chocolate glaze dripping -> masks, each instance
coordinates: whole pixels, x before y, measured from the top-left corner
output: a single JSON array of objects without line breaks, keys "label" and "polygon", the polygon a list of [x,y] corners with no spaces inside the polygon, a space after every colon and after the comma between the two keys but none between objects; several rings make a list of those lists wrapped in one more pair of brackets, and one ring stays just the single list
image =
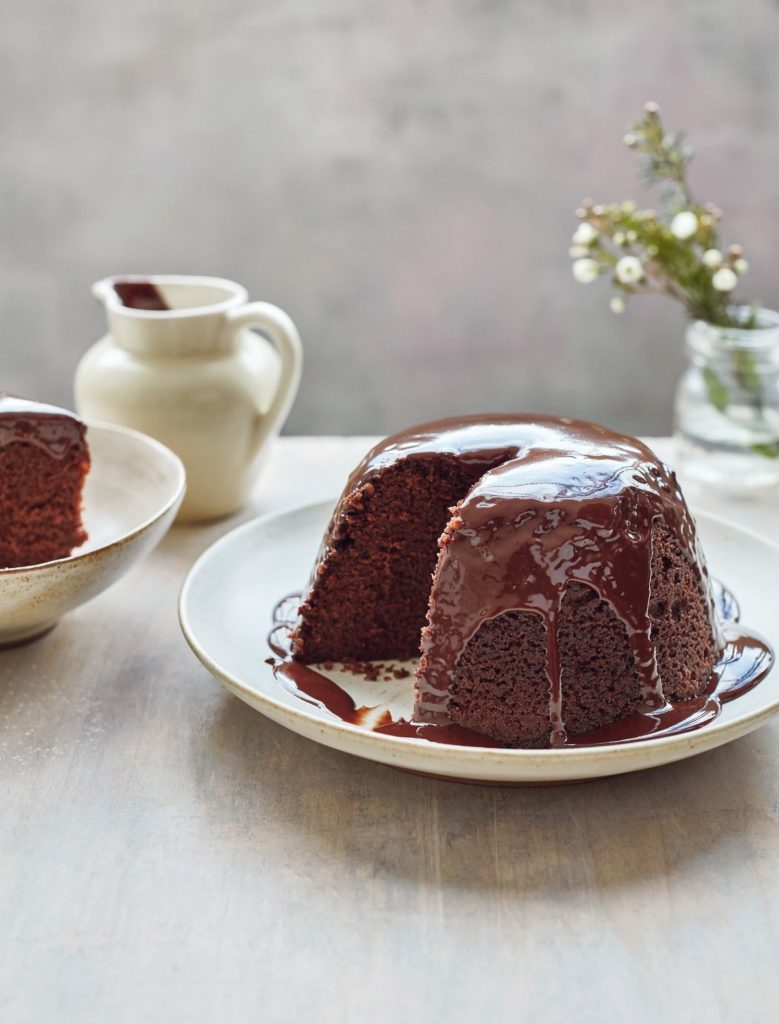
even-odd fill
[{"label": "chocolate glaze dripping", "polygon": [[694,564],[718,649],[721,645],[704,564],[698,551],[694,527],[673,474],[658,463],[638,442],[609,438],[607,446],[590,431],[584,436],[571,432],[567,452],[532,449],[485,474],[459,506],[445,538],[433,586],[428,626],[423,632],[421,665],[417,678],[416,720],[439,721],[445,717],[449,686],[460,652],[483,623],[509,610],[534,613],[543,619],[547,638],[547,669],[550,680],[549,716],[552,744],[565,743],[562,709],[561,667],[557,639],[558,618],[567,585],[575,581],[589,586],[608,602],[625,626],[641,682],[643,700],[650,706],[660,707],[664,699],[651,635],[650,602],[652,525],[661,519],[677,540],[680,551],[695,553]]},{"label": "chocolate glaze dripping", "polygon": [[73,414],[61,408],[21,398],[5,393],[0,393],[0,447],[16,443],[27,443],[42,449],[55,459],[63,459],[74,446],[84,445],[86,428],[84,423]]},{"label": "chocolate glaze dripping", "polygon": [[[608,725],[566,739],[556,745],[571,748],[631,742],[695,731],[710,723],[719,715],[722,705],[738,698],[756,686],[773,667],[774,655],[771,646],[759,636],[738,625],[739,607],[733,595],[717,581],[713,581],[712,594],[724,646],[705,693],[700,697],[677,702],[666,701]],[[268,638],[269,645],[280,660],[268,659],[276,676],[285,688],[303,701],[325,709],[342,721],[366,727],[372,718],[371,730],[378,733],[453,745],[501,748],[502,744],[492,738],[442,719],[437,722],[393,720],[388,710],[378,713],[376,707],[358,707],[346,691],[318,669],[291,660],[290,639],[299,595],[289,595],[281,600],[274,611],[274,624]]]}]

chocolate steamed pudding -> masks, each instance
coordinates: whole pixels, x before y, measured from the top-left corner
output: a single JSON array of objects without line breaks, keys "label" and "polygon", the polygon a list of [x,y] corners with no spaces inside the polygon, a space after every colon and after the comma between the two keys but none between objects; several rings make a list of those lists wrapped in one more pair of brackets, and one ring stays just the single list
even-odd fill
[{"label": "chocolate steamed pudding", "polygon": [[716,623],[708,575],[692,520],[674,475],[642,442],[594,424],[564,418],[496,415],[443,420],[418,426],[379,443],[352,474],[328,528],[292,638],[293,658],[305,663],[419,658],[414,721],[460,725],[511,746],[536,747],[554,745],[666,701],[682,701],[703,694],[722,646]]},{"label": "chocolate steamed pudding", "polygon": [[73,414],[65,410],[0,393],[0,569],[32,565],[66,557],[88,539],[81,520],[82,489],[90,464],[85,425]]}]

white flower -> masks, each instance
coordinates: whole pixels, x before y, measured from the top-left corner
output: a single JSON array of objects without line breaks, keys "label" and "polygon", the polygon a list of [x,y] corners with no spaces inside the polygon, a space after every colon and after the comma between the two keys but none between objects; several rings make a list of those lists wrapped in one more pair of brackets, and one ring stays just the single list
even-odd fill
[{"label": "white flower", "polygon": [[721,252],[717,248],[712,248],[707,250],[703,253],[702,260],[705,266],[711,269],[716,269],[721,265],[723,257]]},{"label": "white flower", "polygon": [[749,269],[749,263],[744,257],[734,260],[733,267],[734,271],[740,276],[746,274]]},{"label": "white flower", "polygon": [[634,213],[636,209],[636,205],[635,201],[631,200],[626,200],[621,204],[621,208],[624,213],[630,214]]},{"label": "white flower", "polygon": [[638,238],[637,232],[634,230],[628,230],[626,233],[626,238],[628,243],[635,243]]},{"label": "white flower", "polygon": [[715,272],[712,278],[712,284],[715,289],[722,292],[728,292],[733,290],[736,286],[738,280],[735,272],[728,267],[722,267]]},{"label": "white flower", "polygon": [[613,238],[615,245],[620,246],[624,245],[627,240],[625,232],[618,231],[614,233]]},{"label": "white flower", "polygon": [[578,226],[573,236],[572,240],[575,245],[588,246],[597,238],[598,233],[594,226],[587,221],[583,221]]},{"label": "white flower", "polygon": [[599,265],[593,258],[580,258],[575,261],[572,266],[572,272],[575,280],[580,283],[592,283],[599,275]]},{"label": "white flower", "polygon": [[672,234],[677,238],[681,240],[685,240],[691,238],[698,231],[698,217],[691,211],[683,211],[676,214],[671,222],[670,229]]},{"label": "white flower", "polygon": [[620,296],[613,296],[610,300],[610,309],[615,314],[620,314],[624,312],[626,305],[625,300]]},{"label": "white flower", "polygon": [[635,147],[638,143],[638,139],[634,133],[628,133],[623,136],[623,142],[627,147],[631,148]]},{"label": "white flower", "polygon": [[586,246],[578,245],[574,245],[569,248],[568,253],[572,259],[577,259],[587,257],[589,254],[589,250]]},{"label": "white flower", "polygon": [[640,260],[634,256],[624,256],[617,262],[615,270],[618,280],[623,284],[632,284],[638,282],[643,276],[643,268]]}]

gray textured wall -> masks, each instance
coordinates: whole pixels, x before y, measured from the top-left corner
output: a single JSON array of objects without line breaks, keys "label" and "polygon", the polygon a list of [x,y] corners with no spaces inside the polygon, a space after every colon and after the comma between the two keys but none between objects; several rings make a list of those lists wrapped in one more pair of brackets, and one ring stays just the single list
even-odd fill
[{"label": "gray textured wall", "polygon": [[659,432],[668,429],[673,382],[681,367],[681,314],[653,299],[619,319],[608,312],[606,283],[585,288],[572,282],[566,250],[581,195],[610,199],[636,193],[631,155],[619,143],[627,121],[648,97],[660,101],[669,121],[689,127],[698,146],[693,178],[699,192],[724,206],[731,240],[742,241],[753,266],[748,291],[768,304],[779,304],[775,264],[779,215],[779,7],[774,0],[621,0],[126,0],[0,0],[0,218],[0,387],[67,403],[77,357],[101,333],[101,314],[88,293],[93,279],[121,271],[201,272],[231,277],[289,310],[300,326],[307,355],[304,385],[287,429],[291,432],[380,432],[438,414],[469,410],[530,408],[590,416],[626,429]]}]

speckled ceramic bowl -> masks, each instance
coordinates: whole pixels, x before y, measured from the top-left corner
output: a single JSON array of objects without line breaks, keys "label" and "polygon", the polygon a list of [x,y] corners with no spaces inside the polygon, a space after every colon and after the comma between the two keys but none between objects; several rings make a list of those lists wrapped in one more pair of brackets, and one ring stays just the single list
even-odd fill
[{"label": "speckled ceramic bowl", "polygon": [[168,530],[182,501],[185,489],[185,473],[180,459],[163,445],[140,433],[126,428],[102,424],[87,426],[92,464],[85,486],[83,519],[90,539],[67,558],[32,566],[0,570],[0,647],[28,640],[49,630],[61,616],[93,598],[119,579],[132,565],[154,548]]}]

